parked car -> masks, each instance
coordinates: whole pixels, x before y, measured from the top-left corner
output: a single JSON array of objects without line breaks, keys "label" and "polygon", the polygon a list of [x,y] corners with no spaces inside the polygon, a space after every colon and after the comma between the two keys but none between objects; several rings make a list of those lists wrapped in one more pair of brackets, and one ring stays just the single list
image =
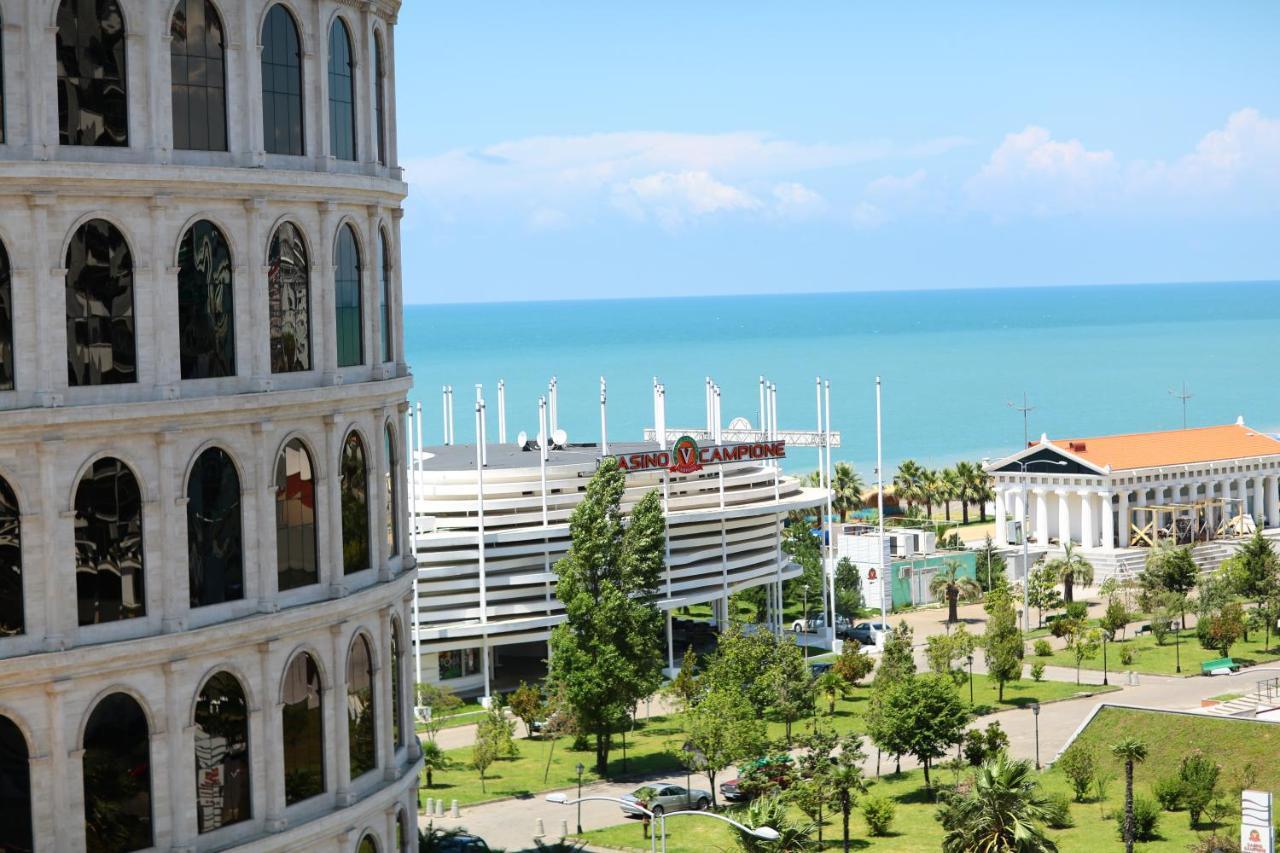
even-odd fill
[{"label": "parked car", "polygon": [[440,828],[433,828],[420,834],[419,849],[433,853],[489,853],[491,847],[481,838],[471,834],[462,829],[455,829],[447,830]]},{"label": "parked car", "polygon": [[752,799],[743,786],[744,777],[750,776],[755,777],[756,789],[773,787],[778,790],[784,790],[789,787],[794,775],[791,756],[784,755],[766,756],[740,765],[741,776],[722,783],[720,787],[721,795],[727,800],[733,802],[743,802]]},{"label": "parked car", "polygon": [[816,678],[821,675],[832,670],[834,665],[828,661],[820,661],[818,662],[811,662],[809,665],[812,677]]},{"label": "parked car", "polygon": [[[642,799],[639,795],[647,792],[644,787],[622,796],[623,800],[645,808],[657,815],[670,811],[695,810],[705,810],[710,807],[711,797],[710,792],[702,789],[690,789],[671,783],[664,782],[646,786],[656,792],[647,799]],[[629,805],[622,805],[621,809],[626,817],[643,817],[643,812]]]},{"label": "parked car", "polygon": [[[817,633],[827,629],[825,612],[811,617],[794,620],[791,627],[794,633]],[[849,618],[842,616],[836,616],[836,629],[838,634],[849,626]]]},{"label": "parked car", "polygon": [[879,622],[860,622],[845,630],[842,635],[844,639],[854,640],[863,645],[873,645],[875,641],[875,633],[887,633],[891,630],[887,624]]}]

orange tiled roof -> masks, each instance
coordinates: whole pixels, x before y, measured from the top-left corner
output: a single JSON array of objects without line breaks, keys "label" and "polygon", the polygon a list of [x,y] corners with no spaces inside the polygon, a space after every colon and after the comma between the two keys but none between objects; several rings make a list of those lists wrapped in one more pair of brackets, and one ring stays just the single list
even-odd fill
[{"label": "orange tiled roof", "polygon": [[1199,428],[1074,439],[1051,439],[1054,445],[1100,467],[1110,466],[1114,470],[1167,466],[1265,456],[1280,455],[1280,440],[1240,424]]}]

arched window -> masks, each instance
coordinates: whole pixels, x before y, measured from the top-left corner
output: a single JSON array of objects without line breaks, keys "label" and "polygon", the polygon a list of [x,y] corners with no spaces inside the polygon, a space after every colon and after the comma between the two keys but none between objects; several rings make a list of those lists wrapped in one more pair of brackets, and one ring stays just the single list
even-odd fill
[{"label": "arched window", "polygon": [[350,776],[353,780],[376,767],[375,710],[372,655],[367,636],[358,635],[350,648],[346,667]]},{"label": "arched window", "polygon": [[281,738],[284,762],[286,804],[290,805],[325,792],[324,747],[322,688],[318,668],[309,654],[303,652],[293,659],[285,674],[282,697],[282,725]]},{"label": "arched window", "polygon": [[80,480],[75,497],[74,516],[79,624],[83,626],[145,616],[142,498],[138,483],[130,469],[119,459],[105,458],[95,462]]},{"label": "arched window", "polygon": [[319,579],[316,549],[315,500],[316,496],[312,462],[310,455],[300,439],[292,439],[285,446],[279,457],[276,472],[276,520],[278,589],[283,591],[317,583]]},{"label": "arched window", "polygon": [[142,709],[132,697],[122,693],[114,693],[104,698],[94,709],[86,725],[83,747],[84,818],[87,848],[90,853],[119,853],[149,848],[153,845],[149,732],[147,720]]},{"label": "arched window", "polygon": [[132,383],[136,381],[136,367],[133,264],[130,248],[119,230],[106,221],[96,219],[79,226],[67,248],[65,281],[68,366],[68,382],[71,387],[81,386]]},{"label": "arched window", "polygon": [[29,750],[23,734],[16,724],[4,716],[0,716],[0,815],[4,816],[0,823],[0,851],[31,851],[34,845],[31,809]]},{"label": "arched window", "polygon": [[[0,242],[0,391],[14,389],[14,383],[12,305],[12,286],[10,262],[4,245]],[[3,26],[0,21],[0,33]]]},{"label": "arched window", "polygon": [[301,44],[297,25],[292,16],[282,5],[277,4],[268,11],[263,27],[261,56],[264,150],[270,154],[305,155],[303,115],[302,58]]},{"label": "arched window", "polygon": [[206,682],[198,697],[195,713],[194,750],[196,774],[196,800],[198,832],[202,834],[251,818],[250,762],[248,720],[248,704],[241,685],[236,677],[224,671],[215,674]]},{"label": "arched window", "polygon": [[385,92],[386,84],[382,40],[380,34],[375,33],[374,46],[374,57],[375,93],[374,114],[377,154],[377,161],[381,166],[387,163],[386,143],[385,108]]},{"label": "arched window", "polygon": [[395,440],[391,427],[389,423],[384,430],[385,438],[387,466],[385,477],[385,486],[386,536],[389,556],[396,556],[398,552],[398,504],[396,492],[396,474],[399,463],[397,458]]},{"label": "arched window", "polygon": [[184,235],[179,247],[178,298],[181,375],[183,379],[217,378],[235,375],[235,355],[233,293],[233,265],[228,243],[220,229],[212,223],[202,220],[194,224]]},{"label": "arched window", "polygon": [[184,150],[227,151],[224,33],[221,18],[210,0],[180,0],[171,22],[171,43],[173,148]]},{"label": "arched window", "polygon": [[391,288],[392,284],[390,247],[386,232],[384,230],[379,233],[378,243],[380,256],[378,265],[380,280],[379,294],[380,302],[381,344],[382,358],[383,363],[394,360],[392,341],[391,318]]},{"label": "arched window", "polygon": [[402,698],[401,681],[402,661],[400,637],[400,624],[398,619],[392,618],[390,628],[391,671],[392,731],[393,745],[398,747],[403,743],[401,735],[402,727]]},{"label": "arched window", "polygon": [[332,23],[329,35],[329,60],[328,64],[330,137],[330,154],[337,159],[352,161],[356,159],[355,82],[355,63],[349,30],[344,20],[338,17]]},{"label": "arched window", "polygon": [[350,225],[343,225],[339,230],[334,252],[337,365],[343,367],[358,365],[363,363],[361,279],[361,258],[355,234]]},{"label": "arched window", "polygon": [[24,614],[21,539],[20,523],[21,519],[20,508],[15,494],[7,482],[0,477],[0,637],[16,635],[24,632]]},{"label": "arched window", "polygon": [[128,118],[126,60],[126,27],[122,11],[116,0],[62,0],[58,9],[56,43],[59,126],[59,142],[64,145],[123,147],[128,145]]},{"label": "arched window", "polygon": [[377,845],[372,836],[366,835],[361,840],[356,853],[378,853]]},{"label": "arched window", "polygon": [[277,228],[271,240],[268,259],[268,281],[269,321],[272,373],[280,373],[311,370],[309,292],[309,265],[307,251],[300,231],[291,223],[285,222]]},{"label": "arched window", "polygon": [[353,431],[347,437],[343,446],[340,463],[340,483],[344,574],[350,574],[370,568],[370,563],[366,453],[363,444],[358,434]]},{"label": "arched window", "polygon": [[194,608],[242,599],[244,595],[243,576],[243,553],[241,519],[241,490],[239,477],[231,458],[220,448],[209,448],[199,456],[193,466],[187,486],[187,524],[190,606]]}]

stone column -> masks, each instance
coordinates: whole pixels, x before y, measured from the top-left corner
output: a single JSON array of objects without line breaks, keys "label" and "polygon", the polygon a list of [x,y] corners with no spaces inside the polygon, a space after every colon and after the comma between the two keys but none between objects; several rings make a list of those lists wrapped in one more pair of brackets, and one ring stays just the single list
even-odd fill
[{"label": "stone column", "polygon": [[54,816],[50,850],[82,850],[85,843],[82,819],[66,820],[67,815],[83,815],[83,790],[81,758],[83,753],[75,739],[79,721],[66,720],[67,702],[66,695],[74,683],[70,679],[45,683],[44,687],[49,729],[49,780],[50,806]]},{"label": "stone column", "polygon": [[1243,476],[1238,476],[1236,480],[1236,495],[1240,502],[1237,511],[1240,515],[1249,515],[1248,499],[1248,478]]},{"label": "stone column", "polygon": [[[238,325],[236,353],[238,362],[237,372],[251,376],[256,390],[265,390],[271,387],[272,379],[270,352],[270,308],[267,282],[269,271],[267,256],[271,236],[263,232],[266,203],[264,198],[258,197],[244,200],[245,221],[244,268],[247,274],[241,279],[236,268],[239,297],[234,303],[237,319],[241,316],[241,302],[245,305],[245,316],[249,321],[247,325]],[[261,149],[255,155],[261,158]]]},{"label": "stone column", "polygon": [[[276,512],[277,490],[275,482],[276,449],[272,442],[271,422],[265,421],[251,425],[256,458],[250,475],[255,478],[251,488],[254,498],[251,506],[257,507],[251,523],[253,533],[246,529],[245,550],[246,558],[252,553],[257,559],[246,559],[246,597],[252,594],[257,596],[259,612],[272,612],[277,611],[278,579],[276,528]],[[266,697],[260,702],[265,709],[270,706]],[[252,544],[257,544],[253,551],[248,550]],[[250,587],[249,576],[255,579]]]},{"label": "stone column", "polygon": [[1035,524],[1037,543],[1043,546],[1047,546],[1049,542],[1049,530],[1046,492],[1045,488],[1036,488],[1034,492],[1035,498]]},{"label": "stone column", "polygon": [[193,700],[186,694],[185,661],[171,661],[163,664],[168,732],[167,743],[170,759],[168,764],[173,850],[194,851],[198,832],[195,775],[194,740],[195,726],[189,716],[189,707],[186,703]]},{"label": "stone column", "polygon": [[[392,305],[390,309],[391,321],[391,333],[393,357],[397,364],[396,376],[406,376],[408,372],[403,343],[404,336],[402,332],[403,325],[404,279],[400,253],[401,241],[401,224],[404,213],[402,208],[396,207],[390,211],[393,225],[389,242],[391,290]],[[388,140],[389,147],[395,147],[395,133],[389,133]]]},{"label": "stone column", "polygon": [[[159,560],[151,561],[165,566],[167,570],[159,576],[163,581],[161,604],[161,630],[166,633],[185,631],[190,605],[190,574],[186,567],[187,515],[187,499],[185,489],[175,488],[184,472],[185,465],[175,458],[174,439],[176,434],[172,429],[156,432],[158,481],[156,505],[159,511],[160,547],[158,551]],[[154,582],[156,574],[147,579]]]},{"label": "stone column", "polygon": [[[252,781],[259,782],[254,791],[261,791],[262,812],[265,826],[267,832],[274,833],[285,829],[285,800],[282,734],[282,714],[283,706],[279,676],[272,664],[272,639],[257,644],[259,667],[259,699],[262,710],[260,725],[250,727],[252,767],[263,767],[262,779],[255,774]],[[254,807],[259,808],[259,797],[255,793]]]},{"label": "stone column", "polygon": [[332,648],[332,686],[330,690],[330,701],[325,704],[332,719],[331,724],[327,722],[325,730],[333,733],[331,741],[333,748],[332,753],[334,760],[333,789],[336,793],[337,807],[342,808],[351,805],[354,799],[350,786],[350,757],[346,670],[347,649],[343,641],[345,624],[330,625]]},{"label": "stone column", "polygon": [[[261,65],[262,47],[257,15],[242,11],[243,25],[239,36],[243,47],[238,60],[243,78],[240,91],[229,84],[227,94],[228,115],[239,115],[243,120],[229,122],[228,133],[229,148],[242,155],[236,159],[243,165],[260,166],[265,162],[263,123]],[[234,53],[228,51],[227,64],[233,61]],[[241,90],[245,95],[245,101],[241,102]],[[233,42],[230,46],[233,51],[236,46]]]},{"label": "stone column", "polygon": [[1058,514],[1059,540],[1064,545],[1073,541],[1070,507],[1070,491],[1063,489],[1055,490]]},{"label": "stone column", "polygon": [[1027,513],[1027,496],[1025,486],[1020,486],[1015,494],[1015,518],[1021,530],[1021,534],[1024,540],[1029,536]]},{"label": "stone column", "polygon": [[1111,492],[1099,492],[1099,500],[1101,511],[1101,547],[1105,549],[1113,549],[1115,545],[1115,519]]},{"label": "stone column", "polygon": [[1119,527],[1118,546],[1123,548],[1130,545],[1129,491],[1125,490],[1119,491],[1118,510],[1118,515],[1117,519]]},{"label": "stone column", "polygon": [[1081,492],[1081,546],[1087,548],[1093,548],[1097,542],[1095,533],[1094,516],[1095,511],[1094,502],[1097,493],[1087,492]]},{"label": "stone column", "polygon": [[1255,473],[1252,479],[1253,483],[1253,490],[1252,513],[1260,528],[1266,525],[1266,511],[1265,502],[1264,479],[1261,473]]},{"label": "stone column", "polygon": [[1274,528],[1280,526],[1280,475],[1273,473],[1267,479],[1267,526]]},{"label": "stone column", "polygon": [[324,384],[336,384],[340,381],[337,371],[336,317],[335,313],[336,297],[334,281],[335,270],[333,255],[337,214],[335,205],[327,200],[318,204],[320,231],[315,242],[310,291],[313,299],[312,324],[312,341],[315,346],[317,326],[319,331],[319,350],[313,353],[312,368],[323,372]]},{"label": "stone column", "polygon": [[317,548],[322,560],[320,568],[320,582],[329,584],[332,597],[340,597],[345,594],[346,586],[343,556],[340,469],[341,441],[339,415],[331,414],[325,416],[325,460],[318,466],[323,473],[316,491],[323,491],[326,500],[316,510],[318,534]]},{"label": "stone column", "polygon": [[391,553],[387,541],[388,514],[387,505],[387,474],[390,463],[387,454],[385,425],[390,413],[385,409],[379,411],[372,424],[369,434],[372,445],[370,454],[371,463],[369,496],[370,522],[371,526],[370,556],[377,579],[382,582],[389,581],[393,574],[390,568]]},{"label": "stone column", "polygon": [[376,751],[378,764],[382,767],[384,780],[389,781],[396,779],[397,771],[395,758],[396,744],[393,734],[393,708],[394,704],[391,682],[396,663],[391,654],[391,614],[393,606],[389,606],[379,611],[379,633],[377,657],[378,667],[374,674],[375,708],[376,715],[375,726],[377,745]]},{"label": "stone column", "polygon": [[1003,546],[1008,544],[1007,538],[1006,507],[1005,503],[1006,495],[1002,487],[997,485],[995,505],[995,527],[994,544],[998,546]]},{"label": "stone column", "polygon": [[361,275],[363,364],[368,367],[373,378],[381,378],[382,350],[381,346],[382,330],[381,315],[379,310],[380,298],[380,271],[377,263],[380,253],[379,207],[370,204],[366,209],[366,229],[365,250],[362,258]]},{"label": "stone column", "polygon": [[41,520],[43,558],[40,565],[33,564],[29,572],[43,580],[45,648],[52,651],[65,649],[77,643],[79,628],[77,609],[67,597],[76,591],[76,558],[74,544],[74,515],[70,495],[74,486],[66,481],[66,472],[75,470],[60,464],[70,450],[64,441],[54,436],[39,442],[36,447],[40,480],[40,504],[45,512]]}]

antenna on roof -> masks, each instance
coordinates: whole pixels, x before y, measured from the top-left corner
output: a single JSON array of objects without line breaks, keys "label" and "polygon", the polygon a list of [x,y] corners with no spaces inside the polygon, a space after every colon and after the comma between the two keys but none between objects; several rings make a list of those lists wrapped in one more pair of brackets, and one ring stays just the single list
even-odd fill
[{"label": "antenna on roof", "polygon": [[1181,387],[1181,393],[1178,393],[1177,389],[1170,389],[1168,394],[1181,401],[1182,407],[1182,412],[1183,430],[1187,429],[1187,402],[1195,396],[1187,391],[1185,380],[1184,380]]},{"label": "antenna on roof", "polygon": [[1022,413],[1024,421],[1024,441],[1023,448],[1029,446],[1028,415],[1030,411],[1034,411],[1037,407],[1029,406],[1026,393],[1024,390],[1022,405],[1020,406],[1011,401],[1007,402],[1008,407]]}]

